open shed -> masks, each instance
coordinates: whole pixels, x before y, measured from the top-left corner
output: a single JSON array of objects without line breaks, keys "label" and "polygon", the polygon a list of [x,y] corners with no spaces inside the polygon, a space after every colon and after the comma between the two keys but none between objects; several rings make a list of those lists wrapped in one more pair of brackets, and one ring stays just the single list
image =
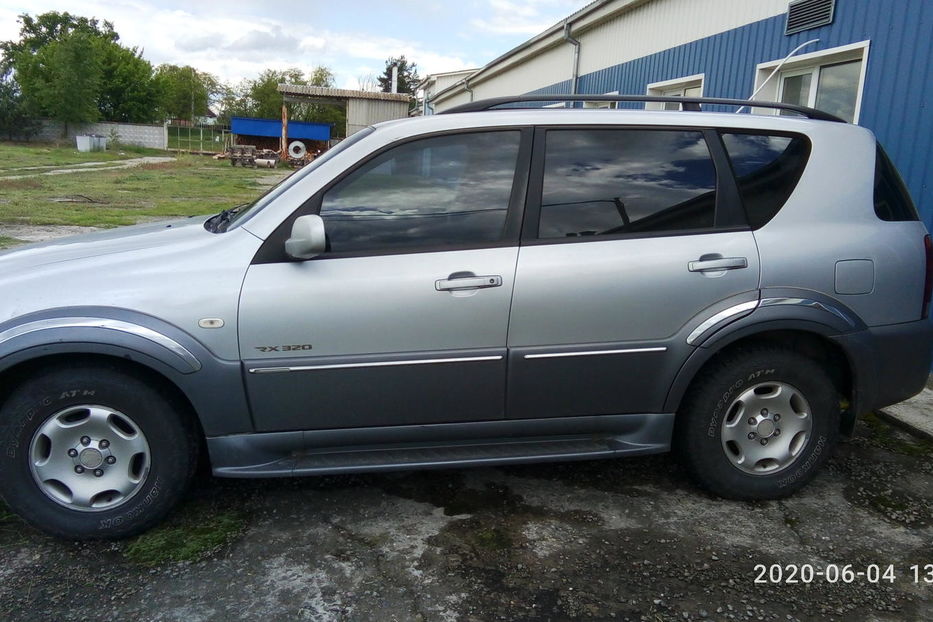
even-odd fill
[{"label": "open shed", "polygon": [[[337,104],[345,108],[347,113],[346,137],[357,131],[378,122],[408,117],[410,96],[406,94],[374,92],[301,85],[279,84],[277,90],[283,94],[284,102]],[[286,131],[290,132],[287,116],[287,105],[283,103],[283,119]]]},{"label": "open shed", "polygon": [[[235,135],[237,144],[251,144],[261,148],[280,150],[283,133],[282,121],[277,119],[267,119],[240,117],[231,117],[231,133]],[[331,136],[332,124],[326,123],[295,122],[288,123],[287,132],[288,142],[299,140],[304,143],[307,150],[324,149]]]}]

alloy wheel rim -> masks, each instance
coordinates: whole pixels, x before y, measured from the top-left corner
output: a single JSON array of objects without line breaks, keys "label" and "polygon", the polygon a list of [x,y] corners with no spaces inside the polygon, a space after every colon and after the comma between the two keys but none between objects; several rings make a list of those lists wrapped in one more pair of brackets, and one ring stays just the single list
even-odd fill
[{"label": "alloy wheel rim", "polygon": [[729,406],[723,419],[721,429],[721,442],[725,454],[733,466],[746,473],[754,475],[770,475],[786,469],[795,463],[802,453],[812,433],[812,413],[809,403],[800,390],[785,382],[770,381],[753,385],[736,397]]},{"label": "alloy wheel rim", "polygon": [[145,435],[136,423],[124,413],[102,405],[77,405],[68,407],[53,414],[38,428],[31,441],[29,451],[30,470],[36,485],[48,497],[57,503],[70,509],[88,512],[109,510],[124,504],[140,490],[148,476],[150,465],[150,448]]}]

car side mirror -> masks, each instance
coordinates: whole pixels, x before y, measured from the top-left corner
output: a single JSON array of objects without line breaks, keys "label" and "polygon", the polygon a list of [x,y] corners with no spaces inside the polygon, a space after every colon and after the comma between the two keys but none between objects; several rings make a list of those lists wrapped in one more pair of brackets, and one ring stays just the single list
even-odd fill
[{"label": "car side mirror", "polygon": [[310,259],[324,252],[326,248],[326,239],[323,219],[318,215],[304,215],[295,220],[292,227],[291,236],[285,241],[285,252],[289,257],[300,260]]}]

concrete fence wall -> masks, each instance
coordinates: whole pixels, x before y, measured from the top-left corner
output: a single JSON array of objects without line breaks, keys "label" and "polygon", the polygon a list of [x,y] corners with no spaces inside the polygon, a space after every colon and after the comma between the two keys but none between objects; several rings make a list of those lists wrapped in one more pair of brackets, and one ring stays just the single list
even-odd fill
[{"label": "concrete fence wall", "polygon": [[[95,134],[111,138],[111,132],[115,131],[118,136],[117,140],[122,143],[160,149],[166,149],[168,145],[168,135],[166,126],[160,125],[136,124],[126,123],[99,122],[101,123],[73,124],[68,125],[68,138],[73,139],[76,135]],[[63,126],[60,122],[48,120],[42,120],[37,133],[33,136],[33,140],[42,141],[52,141],[61,140],[63,136]]]}]

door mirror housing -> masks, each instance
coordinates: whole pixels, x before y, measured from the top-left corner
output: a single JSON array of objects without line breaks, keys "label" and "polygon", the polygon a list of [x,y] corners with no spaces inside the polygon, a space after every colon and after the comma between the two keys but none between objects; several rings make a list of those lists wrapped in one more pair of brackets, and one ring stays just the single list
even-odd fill
[{"label": "door mirror housing", "polygon": [[326,248],[326,240],[324,223],[320,215],[304,215],[295,220],[292,227],[291,236],[285,241],[285,253],[293,259],[302,260],[310,259],[324,252]]}]

